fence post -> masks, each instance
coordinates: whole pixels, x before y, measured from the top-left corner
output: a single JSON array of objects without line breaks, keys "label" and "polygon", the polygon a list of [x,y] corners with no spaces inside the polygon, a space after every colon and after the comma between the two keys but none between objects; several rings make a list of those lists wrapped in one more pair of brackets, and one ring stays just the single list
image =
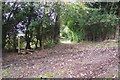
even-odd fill
[{"label": "fence post", "polygon": [[18,36],[18,53],[21,53],[20,46],[20,36]]}]

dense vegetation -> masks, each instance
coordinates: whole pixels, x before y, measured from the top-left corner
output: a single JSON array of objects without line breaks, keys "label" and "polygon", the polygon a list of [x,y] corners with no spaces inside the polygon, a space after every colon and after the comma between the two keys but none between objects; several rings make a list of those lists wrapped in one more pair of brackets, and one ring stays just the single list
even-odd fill
[{"label": "dense vegetation", "polygon": [[[63,30],[62,30],[63,32],[62,32],[63,34],[62,35],[70,39],[71,41],[77,41],[77,42],[80,42],[81,40],[88,40],[88,41],[102,41],[102,40],[109,39],[109,38],[115,38],[115,34],[116,34],[116,27],[118,25],[118,21],[119,19],[118,19],[118,16],[116,15],[118,12],[117,11],[118,9],[117,8],[118,6],[117,6],[117,3],[102,3],[102,4],[99,3],[99,4],[97,3],[96,4],[98,4],[98,5],[93,4],[95,5],[91,4],[91,6],[88,7],[88,6],[86,6],[86,3],[82,3],[80,4],[80,3],[74,4],[74,3],[68,3],[66,5],[64,5],[64,7],[62,11],[65,11],[63,12],[63,17],[64,19],[63,19],[63,22],[65,27],[63,28]],[[90,4],[87,4],[87,5],[90,5]],[[105,4],[103,5],[103,4]],[[73,6],[73,5],[75,5]]]},{"label": "dense vegetation", "polygon": [[118,34],[119,26],[119,18],[120,14],[119,9],[119,3],[112,3],[108,2],[104,3],[83,3],[55,2],[3,2],[2,5],[2,47],[3,49],[12,50],[17,50],[18,45],[17,34],[21,32],[25,33],[25,37],[23,37],[21,42],[22,42],[21,46],[24,48],[28,49],[35,48],[39,48],[43,49],[44,48],[51,47],[58,43],[61,38],[66,39],[73,41],[78,42],[85,40],[92,41],[102,41],[106,39],[112,39],[116,38],[116,34]]},{"label": "dense vegetation", "polygon": [[32,44],[35,48],[39,48],[38,47],[42,48],[47,45],[49,46],[50,45],[58,42],[59,30],[60,26],[59,17],[60,13],[59,4],[58,2],[54,3],[41,2],[39,3],[28,2],[24,3],[16,3],[18,2],[13,3],[9,3],[5,2],[7,3],[3,3],[3,16],[2,14],[3,20],[3,37],[2,39],[3,43],[2,47],[4,48],[11,49],[16,49],[17,47],[17,33],[21,31],[25,33],[25,37],[23,39],[22,43],[27,44],[25,45],[26,49],[30,49]]}]

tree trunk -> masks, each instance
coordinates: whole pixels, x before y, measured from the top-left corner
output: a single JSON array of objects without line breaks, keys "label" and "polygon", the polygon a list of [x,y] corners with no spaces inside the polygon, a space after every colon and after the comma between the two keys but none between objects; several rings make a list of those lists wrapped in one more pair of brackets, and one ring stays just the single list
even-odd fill
[{"label": "tree trunk", "polygon": [[31,49],[30,43],[31,39],[30,41],[31,37],[30,39],[30,34],[28,30],[27,30],[25,35],[27,36],[25,36],[26,40],[25,38],[26,42],[26,49]]},{"label": "tree trunk", "polygon": [[6,44],[6,35],[7,33],[5,29],[3,27],[2,30],[2,48],[3,50]]},{"label": "tree trunk", "polygon": [[42,48],[42,34],[39,39],[39,43],[41,50]]},{"label": "tree trunk", "polygon": [[26,49],[31,49],[30,42],[30,40],[28,38],[27,41]]},{"label": "tree trunk", "polygon": [[35,45],[36,50],[38,47],[38,38]]},{"label": "tree trunk", "polygon": [[38,41],[40,41],[40,27],[39,27],[37,28],[36,29],[37,33],[36,38],[37,39],[36,44],[36,50],[38,47]]},{"label": "tree trunk", "polygon": [[26,28],[25,39],[26,37],[25,41],[26,39],[26,49],[31,49],[30,42],[31,41],[30,38],[31,40],[30,36],[31,38],[30,31],[29,29],[28,31],[29,24],[30,26],[31,16],[28,17],[28,22]]},{"label": "tree trunk", "polygon": [[56,20],[54,30],[54,39],[57,44],[59,41],[60,28],[60,6],[58,2],[56,4],[56,11],[57,15],[56,16]]},{"label": "tree trunk", "polygon": [[43,27],[41,27],[41,28],[40,32],[41,30],[39,37],[39,43],[41,50],[43,48],[42,41],[42,37],[43,33],[42,35],[43,31]]},{"label": "tree trunk", "polygon": [[119,25],[119,23],[116,28],[116,35],[115,39],[118,40],[119,34],[119,28],[120,30]]},{"label": "tree trunk", "polygon": [[14,53],[16,50],[16,46],[17,48],[16,43],[17,45],[16,40],[16,33],[14,33],[13,40],[14,42],[13,43]]}]

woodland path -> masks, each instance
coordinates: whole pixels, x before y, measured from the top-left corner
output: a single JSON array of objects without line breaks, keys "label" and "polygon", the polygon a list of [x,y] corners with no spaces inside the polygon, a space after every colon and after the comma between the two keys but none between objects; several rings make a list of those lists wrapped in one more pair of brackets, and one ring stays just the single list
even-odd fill
[{"label": "woodland path", "polygon": [[62,43],[55,46],[54,48],[42,50],[37,50],[31,54],[19,55],[16,53],[12,53],[8,55],[3,55],[3,77],[8,78],[37,78],[41,77],[46,78],[69,78],[89,78],[93,77],[102,78],[107,78],[118,77],[118,57],[117,59],[118,54],[118,50],[117,43],[113,41],[104,42],[97,42],[95,43],[87,42],[76,44],[64,44]]}]

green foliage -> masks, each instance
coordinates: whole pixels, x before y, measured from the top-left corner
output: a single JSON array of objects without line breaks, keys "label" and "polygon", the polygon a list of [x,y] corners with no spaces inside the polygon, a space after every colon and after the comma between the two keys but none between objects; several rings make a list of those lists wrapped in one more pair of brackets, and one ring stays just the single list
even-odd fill
[{"label": "green foliage", "polygon": [[[25,26],[26,29],[25,34],[25,41],[21,42],[25,44],[26,44],[26,48],[30,48],[34,46],[34,48],[41,47],[51,47],[56,43],[58,43],[57,38],[59,38],[59,32],[60,24],[59,26],[60,20],[59,22],[60,10],[60,3],[58,2],[44,2],[46,3],[40,2],[36,3],[32,2],[19,3],[15,2],[4,2],[2,6],[3,7],[3,11],[2,15],[3,19],[3,38],[3,49],[17,49],[17,45],[14,46],[14,41],[16,41],[16,45],[17,43],[17,30],[16,32],[17,27],[16,26],[20,23]],[[12,32],[15,31],[14,33]],[[13,35],[15,34],[16,36]],[[54,20],[53,18],[54,16]],[[57,20],[56,18],[57,16]]]},{"label": "green foliage", "polygon": [[[67,32],[62,31],[66,34],[70,34],[69,32],[71,31],[72,35],[69,35],[70,36],[72,37],[67,37],[68,35],[66,35],[66,39],[67,38],[71,38],[71,40],[79,42],[83,40],[93,40],[91,41],[103,40],[107,38],[111,37],[112,34],[115,34],[116,30],[116,25],[118,24],[119,18],[114,14],[109,14],[105,12],[103,12],[101,8],[91,8],[87,7],[84,3],[80,4],[80,3],[75,4],[71,3],[65,3],[62,8],[62,15],[63,23],[65,26],[65,30],[67,26],[69,28]],[[70,28],[70,31],[69,30]]]},{"label": "green foliage", "polygon": [[44,48],[51,48],[55,46],[55,42],[54,42],[50,40],[49,41],[48,40],[44,46]]},{"label": "green foliage", "polygon": [[[103,5],[100,3],[72,3],[68,2],[64,3],[56,2],[44,2],[46,3],[40,2],[36,3],[32,2],[19,3],[15,2],[12,3],[8,2],[4,2],[2,6],[3,7],[2,18],[2,27],[3,25],[2,32],[2,38],[3,48],[12,49],[12,48],[16,49],[18,45],[14,45],[17,43],[17,37],[14,37],[17,35],[16,26],[20,23],[22,23],[25,27],[26,28],[25,35],[25,41],[22,42],[26,44],[26,48],[30,48],[31,46],[38,47],[50,47],[54,45],[59,42],[59,38],[61,37],[65,39],[67,39],[71,41],[78,42],[85,40],[95,41],[99,41],[104,40],[109,38],[113,38],[115,35],[116,29],[116,25],[118,25],[119,18],[117,14],[117,6],[114,5],[117,3],[104,3],[104,5]],[[92,8],[87,5],[85,4],[92,4]],[[61,34],[59,37],[59,33],[61,32]],[[14,34],[9,34],[12,33]],[[15,43],[13,42],[16,41]],[[61,26],[61,30],[60,29]]]},{"label": "green foliage", "polygon": [[[84,6],[83,8],[83,5],[79,4],[75,4],[69,3],[65,5],[64,4],[63,10],[61,10],[65,12],[61,12],[64,14],[62,15],[64,19],[63,18],[64,22],[64,25],[68,26],[68,27],[70,30],[70,36],[72,36],[68,38],[71,38],[72,41],[77,41],[78,42],[82,40],[84,35],[84,32],[82,25],[83,27],[85,23],[85,19],[83,19],[84,17],[82,16],[86,13],[83,9],[87,8]],[[82,32],[83,34],[81,34]],[[69,35],[69,32],[68,33]]]}]

